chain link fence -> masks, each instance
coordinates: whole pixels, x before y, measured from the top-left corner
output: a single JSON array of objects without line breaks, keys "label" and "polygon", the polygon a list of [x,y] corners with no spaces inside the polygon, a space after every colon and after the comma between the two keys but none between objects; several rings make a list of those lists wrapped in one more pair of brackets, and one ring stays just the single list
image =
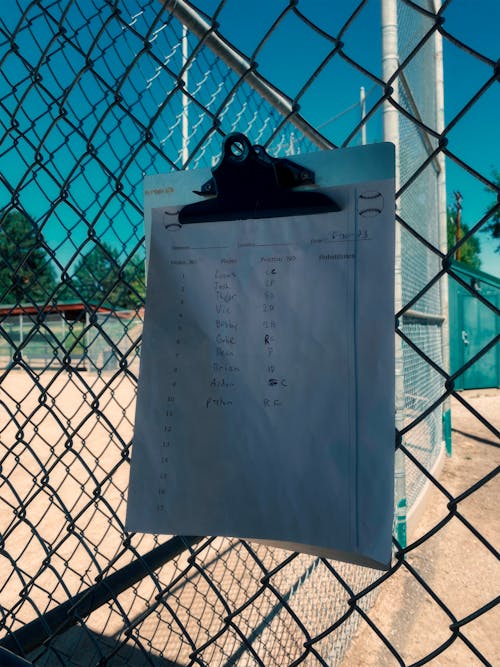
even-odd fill
[{"label": "chain link fence", "polygon": [[[445,28],[454,2],[395,0],[357,3],[265,2],[158,0],[16,0],[0,18],[0,564],[0,663],[7,664],[64,665],[361,665],[349,652],[354,637],[366,626],[385,651],[383,664],[492,664],[498,656],[493,641],[469,630],[495,614],[499,574],[494,532],[482,512],[470,518],[467,507],[472,498],[493,498],[499,442],[492,411],[483,415],[468,397],[454,390],[454,381],[498,343],[498,335],[452,376],[448,370],[447,280],[454,280],[498,317],[496,306],[454,271],[446,236],[445,160],[466,171],[478,185],[499,192],[489,175],[478,171],[453,147],[453,131],[474,107],[498,85],[499,64]],[[224,135],[239,130],[277,156],[386,139],[396,142],[398,158],[396,316],[398,385],[394,560],[387,573],[229,539],[128,534],[124,524],[145,287],[142,212],[142,175],[215,164]],[[451,607],[440,580],[429,575],[428,547],[457,524],[471,536],[485,563],[488,599],[473,599],[466,612]],[[491,445],[491,466],[455,494],[443,486],[439,475],[445,444],[450,451],[450,398],[473,415],[483,430],[482,447]],[[399,601],[404,617],[421,597],[440,613],[440,630],[425,639],[417,626],[411,630],[426,648],[415,655],[405,650],[404,638],[386,626],[377,605],[398,603],[391,587],[403,578],[412,594]],[[444,43],[483,67],[484,76],[469,86],[470,94],[445,125],[439,65]],[[456,243],[462,247],[500,213],[497,203]],[[428,504],[441,503],[441,515],[422,529],[416,517]],[[457,644],[466,653],[455,659]]]}]

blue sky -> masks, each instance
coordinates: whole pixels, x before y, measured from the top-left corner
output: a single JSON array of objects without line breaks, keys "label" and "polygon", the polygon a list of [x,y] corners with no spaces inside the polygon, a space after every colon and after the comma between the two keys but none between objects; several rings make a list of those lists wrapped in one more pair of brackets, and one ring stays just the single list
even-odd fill
[{"label": "blue sky", "polygon": [[[500,131],[499,127],[500,101],[500,82],[496,81],[449,134],[450,149],[484,176],[491,178],[493,168],[500,171]],[[446,14],[446,29],[473,48],[494,61],[500,60],[500,44],[497,28],[500,22],[500,3],[496,0],[484,0],[480,3],[473,3],[468,0],[453,2]],[[445,41],[444,46],[445,86],[445,115],[448,124],[466,102],[494,74],[491,69]],[[447,179],[448,201],[453,201],[453,191],[458,190],[463,196],[463,220],[471,225],[475,224],[494,201],[494,197],[478,181],[448,159],[447,164]],[[479,234],[482,248],[482,268],[500,277],[500,254],[493,251],[499,245],[484,234]]]},{"label": "blue sky", "polygon": [[[125,39],[120,23],[111,19],[111,8],[103,3],[84,2],[86,17],[74,2],[64,20],[68,30],[76,29],[70,43],[53,37],[64,3],[50,3],[52,18],[41,17],[39,9],[30,6],[29,18],[37,30],[37,40],[26,30],[16,36],[22,58],[12,52],[2,64],[5,80],[1,82],[0,129],[10,127],[9,113],[14,115],[19,127],[9,133],[0,156],[0,168],[12,184],[19,187],[22,203],[42,223],[44,233],[63,265],[77,262],[76,250],[85,242],[83,252],[93,244],[93,234],[121,247],[124,254],[132,251],[141,237],[142,174],[171,170],[172,164],[158,158],[153,149],[139,150],[148,120],[157,113],[153,139],[173,160],[179,147],[180,93],[168,94],[176,80],[164,72],[156,78],[155,61],[146,53],[119,90],[124,105],[115,99],[116,77],[145,46],[141,36],[147,32],[149,20],[156,25],[152,53],[163,60],[171,49],[168,64],[174,73],[179,71],[180,54],[158,14],[160,3],[123,0],[122,17],[134,26]],[[359,86],[368,91],[367,108],[376,102],[379,92],[372,80],[337,55],[311,79],[311,75],[332,49],[332,43],[289,11],[263,44],[261,39],[289,2],[285,0],[226,1],[218,15],[219,31],[248,57],[255,53],[260,72],[293,99],[298,95],[302,115],[337,145],[344,142],[359,119]],[[500,169],[500,138],[499,134],[500,84],[495,82],[449,134],[449,149],[487,178],[494,168]],[[498,32],[500,5],[497,0],[453,0],[446,11],[445,29],[495,62],[500,56]],[[492,68],[445,40],[444,45],[446,122],[450,121],[492,75]],[[381,73],[380,0],[368,0],[343,37],[345,54],[377,76]],[[493,199],[482,184],[448,159],[447,164],[448,203],[454,202],[453,192],[458,189],[463,196],[463,221],[473,226]],[[345,0],[300,0],[298,7],[310,21],[332,36],[337,34],[359,2]],[[192,71],[189,90],[206,75],[219,77],[223,91],[238,79],[222,72],[209,53]],[[481,233],[483,269],[500,276],[500,254],[494,254],[495,243]],[[2,52],[9,32],[19,21],[19,9],[0,18]],[[381,116],[378,112],[367,124],[367,141],[372,142],[383,140]],[[200,135],[209,125],[209,119],[190,104],[190,123]],[[33,69],[46,54],[40,85],[32,87]],[[215,0],[196,0],[196,4],[211,15],[219,3]],[[216,77],[196,95],[208,105]],[[84,52],[89,50],[94,63],[93,72],[86,70]],[[9,190],[0,183],[0,206],[9,200]],[[223,120],[223,131],[230,131],[230,111]],[[139,122],[131,118],[123,108],[129,104]],[[267,113],[252,107],[254,99],[245,114]],[[59,201],[62,183],[67,185],[66,197]],[[411,42],[412,25],[402,27]],[[100,30],[103,34],[97,44],[93,38]],[[351,145],[360,143],[359,135],[351,139]],[[62,96],[65,116],[59,116]],[[78,86],[72,85],[79,70]],[[35,169],[26,166],[37,160]]]},{"label": "blue sky", "polygon": [[[323,126],[322,132],[336,143],[341,143],[359,119],[359,106],[341,114],[358,103],[360,86],[371,92],[367,100],[368,109],[378,98],[378,88],[373,90],[373,81],[335,57],[300,100],[302,114],[316,126]],[[292,97],[297,94],[328,50],[328,44],[291,15],[269,39],[256,58],[264,74]],[[474,105],[448,135],[450,151],[487,178],[491,178],[493,168],[500,170],[500,83],[496,82]],[[500,43],[498,32],[500,21],[500,3],[496,0],[482,0],[479,4],[466,0],[455,0],[446,8],[444,28],[459,40],[493,61],[500,59]],[[445,88],[445,123],[450,122],[494,73],[491,67],[445,39],[443,43]],[[219,16],[222,31],[249,55],[257,45],[256,35],[262,35],[264,26],[268,26],[286,3],[258,0],[251,3],[228,3]],[[368,1],[343,37],[345,51],[355,60],[374,73],[380,76],[380,1]],[[463,196],[463,221],[473,227],[494,200],[484,185],[448,158],[447,163],[447,197],[449,204],[454,202],[453,194],[457,189]],[[336,35],[357,4],[351,0],[308,0],[298,5],[307,17],[332,34]],[[487,235],[480,233],[482,269],[500,276],[500,254],[493,252],[498,244]],[[383,140],[381,118],[378,114],[367,126],[367,142]],[[201,0],[200,6],[210,10],[216,3],[211,0]],[[352,143],[359,143],[358,136]]]}]

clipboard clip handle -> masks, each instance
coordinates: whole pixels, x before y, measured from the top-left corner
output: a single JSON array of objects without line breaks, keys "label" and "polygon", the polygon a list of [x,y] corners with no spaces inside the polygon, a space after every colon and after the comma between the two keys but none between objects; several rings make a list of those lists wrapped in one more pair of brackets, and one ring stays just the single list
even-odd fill
[{"label": "clipboard clip handle", "polygon": [[325,194],[317,191],[296,190],[292,188],[302,185],[314,184],[315,180],[314,172],[286,158],[275,158],[269,155],[263,147],[258,145],[251,145],[247,137],[241,133],[231,133],[224,139],[221,161],[212,169],[212,178],[201,186],[201,190],[194,193],[208,198],[204,201],[194,203],[183,207],[179,213],[179,224],[251,219],[272,218],[340,211],[339,205]]}]

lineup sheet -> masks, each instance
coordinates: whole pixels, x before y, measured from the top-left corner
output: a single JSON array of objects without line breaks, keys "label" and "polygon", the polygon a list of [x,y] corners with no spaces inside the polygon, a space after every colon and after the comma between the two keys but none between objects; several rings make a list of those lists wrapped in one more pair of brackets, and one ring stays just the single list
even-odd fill
[{"label": "lineup sheet", "polygon": [[158,207],[152,213],[146,305],[127,516],[127,529],[141,532],[242,537],[312,554],[383,568],[390,563],[393,510],[394,439],[394,338],[393,323],[394,185],[391,179],[331,190],[342,206],[341,212],[283,218],[179,225],[175,210]]}]

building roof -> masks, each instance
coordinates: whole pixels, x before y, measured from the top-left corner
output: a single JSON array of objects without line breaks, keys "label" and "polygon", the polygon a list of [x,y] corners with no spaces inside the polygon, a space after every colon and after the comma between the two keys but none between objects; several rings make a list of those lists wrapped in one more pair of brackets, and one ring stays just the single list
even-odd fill
[{"label": "building roof", "polygon": [[455,260],[451,261],[451,268],[457,273],[461,274],[474,280],[486,283],[491,286],[500,289],[500,278],[489,273],[473,268],[469,265]]},{"label": "building roof", "polygon": [[41,306],[30,304],[0,304],[0,316],[5,316],[20,315],[24,314],[29,315],[36,315],[42,312],[45,314],[55,314],[59,313],[71,320],[78,319],[79,316],[88,311],[102,313],[107,313],[115,311],[111,306],[98,305],[87,302],[61,302],[45,304]]}]

